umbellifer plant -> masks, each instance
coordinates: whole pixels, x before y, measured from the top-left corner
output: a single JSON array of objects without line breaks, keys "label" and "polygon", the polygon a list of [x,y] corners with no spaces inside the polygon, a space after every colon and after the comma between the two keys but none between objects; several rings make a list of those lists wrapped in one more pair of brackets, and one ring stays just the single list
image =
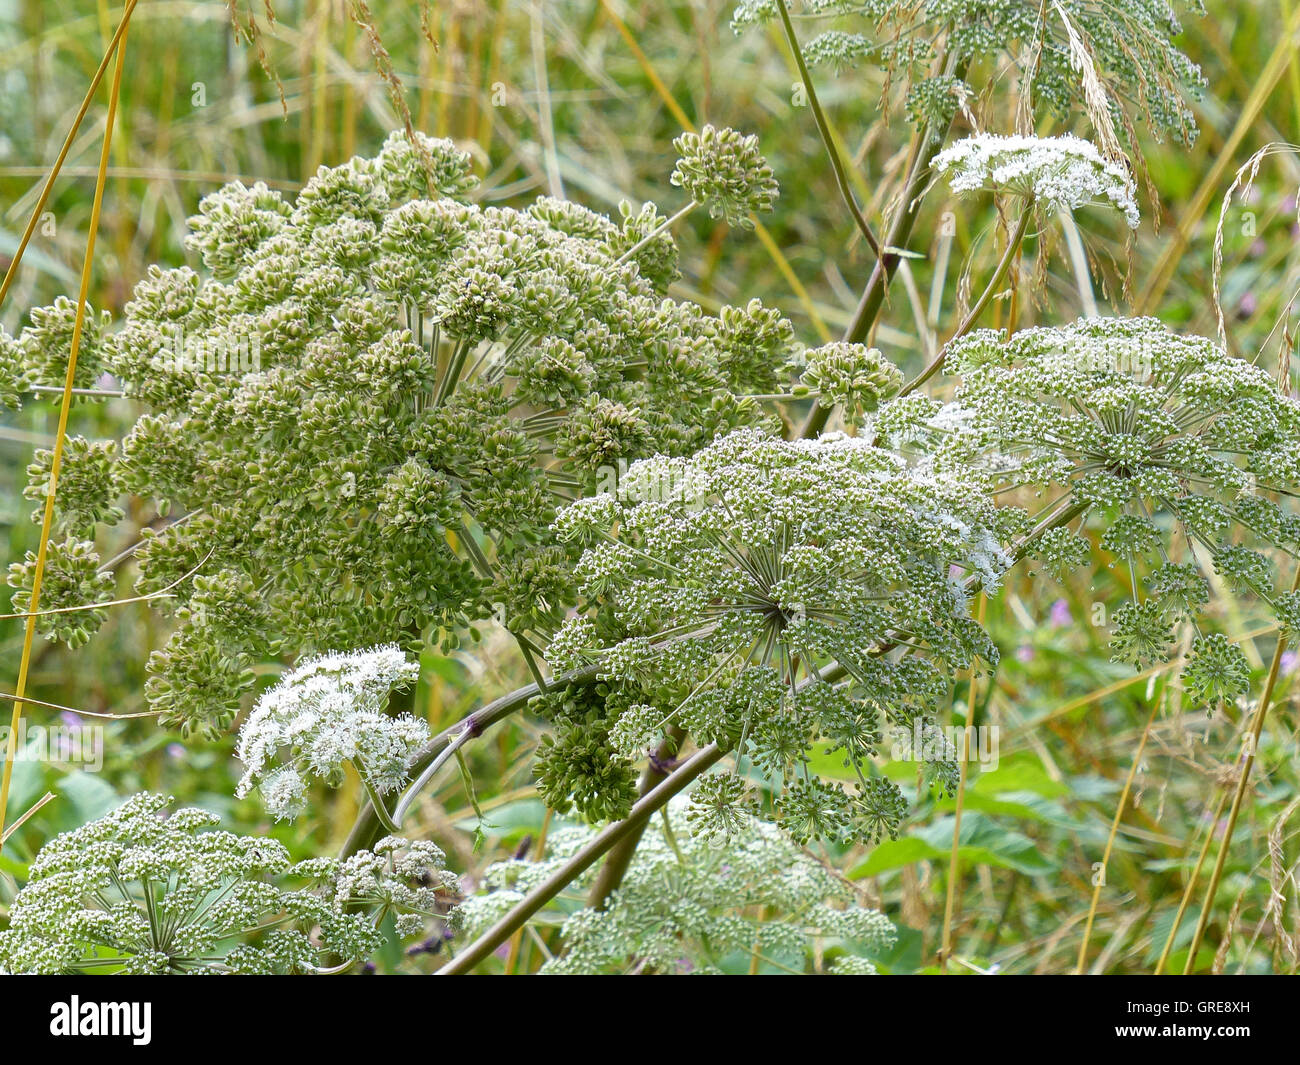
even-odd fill
[{"label": "umbellifer plant", "polygon": [[[779,22],[810,94],[832,170],[847,168],[817,101],[808,62],[879,64],[897,75],[913,130],[909,164],[880,238],[842,184],[848,210],[878,258],[842,339],[809,347],[780,312],[755,299],[712,310],[669,293],[680,274],[672,227],[695,207],[741,231],[780,201],[757,138],[711,126],[679,136],[665,204],[625,205],[618,220],[548,195],[522,207],[482,206],[469,154],[448,141],[396,131],[376,155],[321,169],[292,201],[260,184],[233,183],[206,197],[189,233],[204,270],[155,268],[136,285],[121,322],[86,312],[75,384],[92,395],[107,372],[142,409],[122,440],[70,438],[62,451],[48,552],[11,565],[14,611],[28,612],[41,567],[39,634],[76,648],[92,637],[113,605],[112,569],[130,559],[138,593],[167,612],[171,632],[149,659],[145,697],[161,728],[214,737],[238,729],[239,797],[257,793],[276,820],[307,816],[323,790],[357,777],[365,800],[341,855],[294,864],[277,841],[213,831],[208,816],[145,793],[41,850],[0,932],[0,968],[13,971],[334,971],[365,963],[390,927],[462,973],[483,963],[532,921],[564,926],[543,972],[697,972],[771,965],[796,971],[869,972],[893,931],[833,864],[842,849],[897,838],[922,790],[958,795],[965,778],[941,735],[963,681],[995,668],[1000,652],[974,607],[1018,564],[1060,575],[1091,565],[1092,538],[1122,566],[1131,596],[1110,621],[1115,659],[1141,668],[1183,654],[1185,695],[1210,710],[1250,696],[1250,663],[1206,613],[1212,575],[1265,603],[1286,635],[1300,630],[1300,597],[1277,586],[1276,559],[1300,553],[1300,406],[1262,369],[1150,318],[1098,318],[1021,330],[978,327],[1035,239],[1060,216],[1096,209],[1125,233],[1139,224],[1133,117],[1185,142],[1195,134],[1184,96],[1200,75],[1169,40],[1177,27],[1163,3],[814,3],[797,12],[767,0],[739,5],[734,25]],[[519,712],[542,722],[534,782],[551,815],[572,818],[539,855],[495,864],[481,885],[458,884],[431,841],[408,841],[418,800],[492,726]],[[908,372],[872,339],[923,200],[949,191],[1014,212],[995,268],[934,356]],[[436,734],[402,701],[429,657],[485,643],[490,630],[508,632],[533,679]],[[4,404],[63,378],[77,306],[61,299],[0,344]],[[894,735],[930,736],[944,751],[908,789],[884,768]],[[1020,95],[1013,107],[977,85],[990,51],[1010,60]],[[42,450],[30,466],[26,497],[45,505],[55,457]],[[1041,114],[1092,126],[1093,139],[1030,133]],[[843,21],[801,45],[797,22]],[[105,564],[97,545],[121,529],[123,549]],[[944,149],[951,125],[972,130]],[[256,693],[258,671],[281,678]]]}]

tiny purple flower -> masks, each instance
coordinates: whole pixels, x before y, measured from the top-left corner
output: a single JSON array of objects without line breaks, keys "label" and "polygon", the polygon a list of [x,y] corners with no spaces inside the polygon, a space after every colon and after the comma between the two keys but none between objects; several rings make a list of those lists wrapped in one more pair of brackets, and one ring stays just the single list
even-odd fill
[{"label": "tiny purple flower", "polygon": [[1069,625],[1072,621],[1072,615],[1067,600],[1063,598],[1058,598],[1052,605],[1050,613],[1050,620],[1053,625],[1059,627],[1064,627]]}]

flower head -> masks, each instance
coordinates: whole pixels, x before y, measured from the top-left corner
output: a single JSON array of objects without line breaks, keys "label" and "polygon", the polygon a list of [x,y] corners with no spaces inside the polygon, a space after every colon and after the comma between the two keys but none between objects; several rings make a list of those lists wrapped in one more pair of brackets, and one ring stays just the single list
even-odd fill
[{"label": "flower head", "polygon": [[[1009,339],[992,330],[975,331],[951,345],[947,367],[961,379],[956,398],[962,417],[940,419],[937,404],[908,407],[906,419],[884,410],[880,420],[894,434],[924,441],[938,469],[984,465],[1005,487],[1064,485],[1081,524],[1104,522],[1100,548],[1129,569],[1135,600],[1115,613],[1112,647],[1118,658],[1138,665],[1166,658],[1172,649],[1176,619],[1199,618],[1210,597],[1200,562],[1208,554],[1215,571],[1236,589],[1282,606],[1268,557],[1234,539],[1248,535],[1256,545],[1294,552],[1300,544],[1300,517],[1280,504],[1300,489],[1300,402],[1280,392],[1266,369],[1230,356],[1209,339],[1172,334],[1158,319],[1097,319],[1062,327],[1022,330]],[[1056,528],[1028,548],[1061,572],[1087,563],[1091,546],[1068,529]],[[1194,684],[1193,690],[1214,699],[1214,689]],[[1144,602],[1135,601],[1141,584],[1149,590]]]},{"label": "flower head", "polygon": [[712,217],[725,219],[729,225],[752,229],[751,214],[770,211],[778,194],[778,186],[771,169],[759,151],[757,136],[743,135],[733,129],[706,125],[700,133],[684,132],[673,143],[680,156],[671,177],[672,184],[686,190],[695,202],[707,206]]},{"label": "flower head", "polygon": [[[739,971],[746,971],[755,952],[816,971],[823,951],[834,967],[869,970],[867,956],[893,945],[896,932],[883,914],[862,904],[849,885],[804,851],[783,830],[748,813],[736,814],[725,842],[708,828],[696,829],[689,800],[679,797],[665,811],[672,831],[660,830],[658,820],[645,833],[617,893],[599,910],[587,908],[565,916],[562,932],[565,950],[541,969],[546,974],[586,974],[642,972],[668,975],[730,972],[729,956],[739,957]],[[548,836],[548,855],[542,862],[510,861],[489,868],[484,892],[468,897],[453,913],[453,921],[471,935],[483,929],[590,838],[590,829],[563,829]],[[714,775],[697,782],[696,792],[706,791],[728,777]]]},{"label": "flower head", "polygon": [[[678,269],[672,235],[661,232],[623,262],[622,258],[660,225],[653,207],[612,220],[577,204],[542,197],[528,208],[481,207],[463,199],[473,186],[469,156],[446,141],[394,133],[377,156],[321,168],[291,202],[266,186],[230,185],[206,198],[192,222],[191,243],[210,272],[153,269],[135,288],[120,329],[110,335],[93,315],[83,364],[107,360],[126,391],[147,408],[117,451],[115,488],[155,499],[160,517],[177,508],[188,516],[147,532],[136,555],[141,593],[175,585],[165,603],[183,626],[150,661],[149,698],[167,721],[209,731],[224,727],[246,686],[212,676],[226,662],[237,674],[252,657],[291,658],[379,641],[440,642],[447,649],[508,598],[513,619],[537,623],[536,639],[549,637],[558,621],[555,576],[574,560],[548,531],[557,507],[623,464],[658,453],[683,454],[738,426],[763,425],[770,416],[744,394],[771,391],[793,337],[789,321],[760,305],[712,314],[662,295]],[[730,206],[737,196],[762,199],[767,185],[747,140],[710,136],[693,172]],[[0,341],[0,361],[16,342],[28,361],[57,368],[70,322],[70,304],[36,316],[23,341]],[[88,491],[69,496],[68,519],[82,526],[116,516],[98,478],[107,449],[78,464]],[[507,597],[498,586],[504,574],[531,574],[534,582]],[[178,580],[196,567],[221,577],[219,587]],[[757,167],[743,191],[731,180]]]},{"label": "flower head", "polygon": [[[623,687],[588,711],[602,729],[622,736],[621,714],[633,704],[644,721],[642,689],[653,691],[661,723],[676,722],[701,741],[716,741],[795,779],[815,739],[828,738],[866,782],[880,717],[907,721],[929,713],[942,685],[940,670],[922,658],[899,654],[899,647],[921,650],[937,661],[966,665],[997,654],[967,612],[968,588],[953,574],[968,573],[971,586],[994,587],[1010,560],[1001,547],[996,511],[973,481],[922,474],[860,438],[834,437],[792,443],[744,429],[720,439],[688,460],[654,459],[630,467],[617,494],[589,497],[560,513],[555,527],[560,536],[588,542],[576,573],[594,612],[566,623],[549,653],[556,669],[591,660]],[[794,790],[783,818],[834,837],[857,832],[858,799],[832,788]],[[847,685],[823,681],[821,671],[833,665],[849,675]]]},{"label": "flower head", "polygon": [[988,189],[1014,194],[1057,209],[1070,211],[1092,204],[1105,203],[1120,211],[1131,229],[1140,223],[1135,184],[1126,169],[1103,158],[1095,145],[1069,134],[1047,138],[982,134],[962,139],[936,156],[932,165],[937,172],[946,176],[955,192],[969,192]]},{"label": "flower head", "polygon": [[16,973],[308,973],[320,970],[329,956],[361,961],[384,942],[376,920],[388,911],[433,913],[450,882],[437,847],[391,838],[340,863],[324,858],[293,865],[285,846],[276,840],[216,830],[219,817],[202,809],[169,810],[171,799],[141,792],[105,816],[47,842],[30,866],[27,881],[10,906],[8,927],[0,933],[0,970]]},{"label": "flower head", "polygon": [[241,798],[257,786],[269,811],[279,818],[293,818],[302,809],[307,777],[314,776],[338,784],[345,762],[351,763],[369,786],[382,795],[398,789],[405,781],[417,751],[429,738],[428,724],[408,714],[389,716],[383,709],[393,690],[408,686],[418,678],[419,668],[394,646],[344,654],[330,654],[310,659],[261,696],[241,729],[236,753],[247,769],[236,790]]},{"label": "flower head", "polygon": [[876,411],[881,403],[896,394],[904,383],[902,373],[894,364],[885,359],[880,350],[861,344],[834,342],[804,352],[805,367],[801,376],[803,386],[817,393],[819,406],[843,406],[849,418]]},{"label": "flower head", "polygon": [[[47,639],[62,642],[72,649],[82,645],[95,633],[107,618],[107,611],[94,605],[112,600],[113,576],[100,569],[100,559],[93,542],[71,534],[60,540],[51,540],[47,547],[41,591],[40,606],[44,612],[36,620],[36,631]],[[30,610],[38,559],[36,552],[28,550],[23,561],[9,564],[8,582],[15,590],[11,601],[15,612],[22,613]],[[63,612],[51,612],[60,608],[79,608]]]}]

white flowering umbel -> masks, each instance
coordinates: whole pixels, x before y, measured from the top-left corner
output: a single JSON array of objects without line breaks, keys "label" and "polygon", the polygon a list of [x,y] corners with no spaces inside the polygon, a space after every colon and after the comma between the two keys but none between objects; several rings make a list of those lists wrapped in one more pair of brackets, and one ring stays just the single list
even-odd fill
[{"label": "white flowering umbel", "polygon": [[31,865],[26,882],[10,906],[8,927],[0,933],[0,971],[15,973],[104,973],[171,974],[203,972],[297,974],[319,972],[330,958],[347,963],[363,960],[383,944],[382,920],[396,912],[401,934],[413,933],[450,901],[448,890],[455,879],[443,870],[443,854],[433,845],[389,838],[341,863],[319,858],[294,865],[280,841],[214,830],[220,818],[202,809],[181,809],[167,815],[170,799],[142,792],[107,815],[47,842]]},{"label": "white flowering umbel", "polygon": [[[684,799],[670,805],[666,823],[657,819],[647,830],[620,887],[603,910],[581,909],[563,919],[563,952],[541,967],[544,974],[702,974],[762,972],[875,971],[867,956],[893,945],[894,928],[881,912],[860,905],[850,884],[819,863],[774,825],[746,815],[726,845],[690,829]],[[467,898],[454,913],[453,922],[472,936],[486,927],[590,838],[590,829],[564,829],[552,835],[544,862],[508,861],[491,867],[486,875],[487,892]]]},{"label": "white flowering umbel", "polygon": [[[1005,485],[1064,486],[1078,510],[1079,530],[1088,522],[1101,529],[1100,547],[1128,569],[1133,599],[1114,614],[1112,648],[1117,659],[1141,666],[1170,657],[1179,624],[1191,622],[1196,638],[1183,680],[1192,696],[1211,705],[1246,693],[1250,674],[1244,654],[1223,637],[1201,632],[1203,609],[1210,603],[1210,585],[1201,565],[1206,558],[1233,590],[1261,597],[1290,631],[1300,622],[1300,601],[1295,593],[1277,593],[1273,563],[1259,548],[1300,553],[1300,518],[1287,503],[1300,489],[1300,403],[1280,392],[1267,370],[1229,355],[1210,339],[1174,335],[1157,319],[1083,319],[1066,327],[1023,330],[1009,339],[992,329],[974,332],[950,346],[947,368],[962,379],[956,397],[963,417],[941,416],[936,402],[908,397],[914,425],[927,420],[937,463],[962,468],[988,454],[998,477]],[[1062,525],[1035,544],[1032,552],[1061,574],[1090,563],[1091,545],[1070,528]],[[880,419],[902,433],[902,419],[887,409]]]},{"label": "white flowering umbel", "polygon": [[[540,769],[544,795],[573,786],[573,777],[602,786],[620,757],[606,748],[648,742],[674,724],[703,742],[716,742],[774,776],[778,817],[795,838],[872,838],[898,830],[900,795],[892,783],[871,773],[882,718],[905,724],[931,713],[947,684],[944,670],[997,654],[967,610],[969,587],[994,588],[1009,561],[1000,545],[999,515],[976,477],[924,476],[862,439],[834,436],[789,442],[756,431],[738,430],[688,459],[651,459],[631,467],[617,497],[607,494],[579,501],[560,513],[556,526],[561,537],[590,543],[576,571],[589,609],[568,622],[549,651],[555,669],[593,660],[616,683],[607,697],[549,695],[562,727],[556,748],[544,749]],[[858,789],[853,795],[806,772],[809,750],[821,740],[857,771]],[[743,789],[700,785],[718,808],[718,825],[747,802]],[[832,684],[822,673],[832,667],[848,676],[847,684]]]},{"label": "white flowering umbel", "polygon": [[342,782],[345,763],[351,763],[369,791],[386,796],[404,784],[417,751],[430,737],[427,723],[409,714],[390,716],[384,709],[392,691],[408,687],[418,679],[419,666],[393,645],[344,654],[334,653],[310,659],[262,695],[240,730],[237,753],[246,770],[236,789],[240,798],[257,788],[268,810],[278,819],[296,817],[305,802],[309,777],[321,778],[334,787]]},{"label": "white flowering umbel", "polygon": [[1127,226],[1136,229],[1140,221],[1134,181],[1124,168],[1104,158],[1093,144],[1070,134],[1048,138],[981,134],[963,139],[937,155],[931,166],[946,177],[955,193],[989,190],[1011,194],[1059,210],[1072,211],[1090,205],[1107,205],[1123,213]]}]

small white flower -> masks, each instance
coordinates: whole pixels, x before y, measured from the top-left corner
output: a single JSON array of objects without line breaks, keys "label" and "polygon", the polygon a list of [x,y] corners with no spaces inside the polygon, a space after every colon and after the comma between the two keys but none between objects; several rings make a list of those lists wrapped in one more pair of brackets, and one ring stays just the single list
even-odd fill
[{"label": "small white flower", "polygon": [[1138,228],[1139,217],[1134,180],[1124,168],[1104,158],[1093,144],[1070,134],[1047,138],[981,134],[963,139],[936,156],[932,165],[937,172],[947,176],[953,191],[960,193],[991,189],[1026,197],[1056,208],[1071,211],[1087,205],[1108,204],[1121,212],[1130,228]]},{"label": "small white flower", "polygon": [[294,818],[303,808],[306,790],[305,774],[333,781],[339,780],[344,762],[351,762],[363,779],[380,794],[391,793],[404,783],[416,753],[429,737],[428,724],[408,714],[392,717],[383,711],[390,693],[418,679],[419,667],[394,646],[382,646],[366,651],[327,654],[307,661],[259,699],[240,732],[237,754],[247,769],[236,790],[240,798],[258,789],[268,810],[278,818]]}]

